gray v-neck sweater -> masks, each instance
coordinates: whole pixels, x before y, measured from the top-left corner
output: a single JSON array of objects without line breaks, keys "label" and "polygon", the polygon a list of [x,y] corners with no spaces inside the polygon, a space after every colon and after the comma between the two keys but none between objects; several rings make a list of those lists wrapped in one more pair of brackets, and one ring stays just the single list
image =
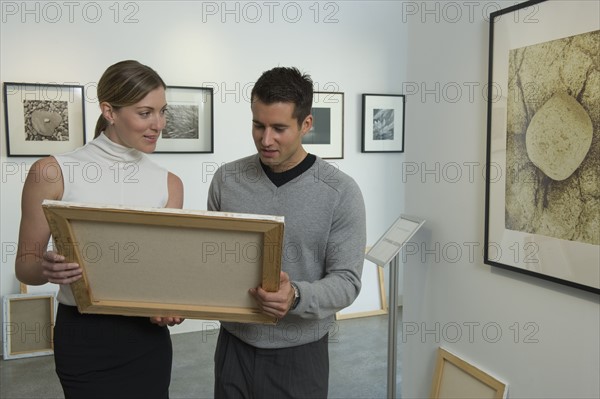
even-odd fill
[{"label": "gray v-neck sweater", "polygon": [[316,341],[329,332],[333,340],[337,331],[334,318],[336,312],[352,303],[359,293],[366,240],[365,206],[361,192],[355,181],[336,167],[317,157],[313,165],[304,173],[279,187],[273,184],[263,171],[257,154],[221,166],[214,175],[208,194],[208,209],[216,211],[261,214],[284,216],[285,221],[282,269],[299,288],[301,299],[297,306],[275,325],[250,324],[222,322],[223,327],[246,343],[261,348],[279,348],[295,346]]}]

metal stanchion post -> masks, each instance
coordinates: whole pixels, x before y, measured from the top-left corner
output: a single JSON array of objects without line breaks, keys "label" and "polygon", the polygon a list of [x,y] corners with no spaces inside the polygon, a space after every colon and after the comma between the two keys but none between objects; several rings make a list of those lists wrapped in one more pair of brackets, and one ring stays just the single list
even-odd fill
[{"label": "metal stanchion post", "polygon": [[388,361],[387,396],[390,399],[396,398],[397,354],[397,342],[398,296],[398,271],[399,263],[398,261],[399,253],[390,261],[389,276],[389,284],[390,288],[389,293],[388,324]]}]

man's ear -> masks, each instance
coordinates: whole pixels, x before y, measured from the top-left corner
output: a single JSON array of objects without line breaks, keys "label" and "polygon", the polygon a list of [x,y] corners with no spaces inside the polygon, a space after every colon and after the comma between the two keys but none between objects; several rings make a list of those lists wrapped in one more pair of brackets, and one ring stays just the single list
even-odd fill
[{"label": "man's ear", "polygon": [[313,125],[313,118],[311,114],[309,114],[304,120],[302,123],[301,130],[301,135],[303,136],[307,133],[309,132]]}]

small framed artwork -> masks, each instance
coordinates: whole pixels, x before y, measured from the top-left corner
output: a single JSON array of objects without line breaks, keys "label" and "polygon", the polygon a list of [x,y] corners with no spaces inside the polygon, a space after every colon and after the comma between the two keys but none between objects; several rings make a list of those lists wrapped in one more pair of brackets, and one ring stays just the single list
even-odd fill
[{"label": "small framed artwork", "polygon": [[498,399],[502,399],[506,397],[507,391],[507,385],[485,372],[448,351],[440,347],[437,352],[436,365],[432,385],[432,389],[430,397],[434,399],[449,398]]},{"label": "small framed artwork", "polygon": [[313,120],[313,125],[311,129],[302,139],[302,144],[306,151],[325,159],[343,159],[343,153],[344,103],[344,94],[340,92],[314,92],[312,112]]},{"label": "small framed artwork", "polygon": [[166,117],[167,121],[156,147],[155,153],[213,153],[213,88],[197,87],[169,86],[166,91],[167,107]]},{"label": "small framed artwork", "polygon": [[83,86],[48,84],[4,82],[3,86],[4,96],[5,126],[7,141],[7,157],[39,157],[68,152],[84,145],[85,141],[84,90]]},{"label": "small framed artwork", "polygon": [[362,94],[362,153],[375,152],[404,152],[404,133],[405,95],[368,94]]},{"label": "small framed artwork", "polygon": [[284,227],[283,217],[275,216],[159,208],[117,207],[56,201],[44,201],[42,205],[57,249],[70,262],[76,262],[81,266],[84,277],[70,285],[79,310],[83,313],[135,316],[177,316],[200,319],[275,324],[277,319],[260,311],[256,302],[248,293],[248,289],[261,285],[266,291],[274,292],[279,289]]},{"label": "small framed artwork", "polygon": [[3,304],[3,315],[4,319],[3,328],[3,359],[9,359],[38,356],[53,354],[53,328],[55,320],[56,306],[55,294],[49,293],[4,295]]},{"label": "small framed artwork", "polygon": [[600,57],[600,2],[572,1],[568,2],[538,0],[524,2],[492,13],[490,17],[489,87],[488,98],[484,263],[594,293],[600,295],[600,231],[598,227],[600,202],[596,194],[600,188],[600,170],[597,163],[600,158],[600,91],[597,61]]},{"label": "small framed artwork", "polygon": [[358,296],[352,304],[336,313],[336,319],[339,320],[380,315],[387,314],[388,310],[384,280],[383,268],[369,261],[365,261],[363,267],[361,279],[362,287]]}]

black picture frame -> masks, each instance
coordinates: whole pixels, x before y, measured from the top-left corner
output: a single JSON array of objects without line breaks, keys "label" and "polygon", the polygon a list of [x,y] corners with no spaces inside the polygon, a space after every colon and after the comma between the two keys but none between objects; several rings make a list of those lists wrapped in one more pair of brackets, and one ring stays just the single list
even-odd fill
[{"label": "black picture frame", "polygon": [[564,78],[566,71],[585,70],[593,58],[598,59],[598,46],[600,5],[596,2],[566,2],[543,0],[531,0],[494,12],[490,16],[487,127],[484,263],[600,295],[600,256],[597,197],[587,198],[584,187],[597,187],[600,179],[597,161],[600,157],[600,113],[590,111],[600,109],[600,89],[591,83],[586,85],[591,75],[581,75],[579,80]]},{"label": "black picture frame", "polygon": [[15,82],[4,82],[3,91],[7,157],[41,157],[68,152],[77,149],[86,143],[84,86],[79,85],[48,84]]},{"label": "black picture frame", "polygon": [[166,91],[167,107],[167,123],[161,134],[154,153],[214,153],[214,106],[213,88],[207,87],[168,86]]},{"label": "black picture frame", "polygon": [[374,153],[393,152],[400,153],[404,152],[405,105],[405,95],[399,94],[362,94],[362,130],[361,151],[364,153]]}]

